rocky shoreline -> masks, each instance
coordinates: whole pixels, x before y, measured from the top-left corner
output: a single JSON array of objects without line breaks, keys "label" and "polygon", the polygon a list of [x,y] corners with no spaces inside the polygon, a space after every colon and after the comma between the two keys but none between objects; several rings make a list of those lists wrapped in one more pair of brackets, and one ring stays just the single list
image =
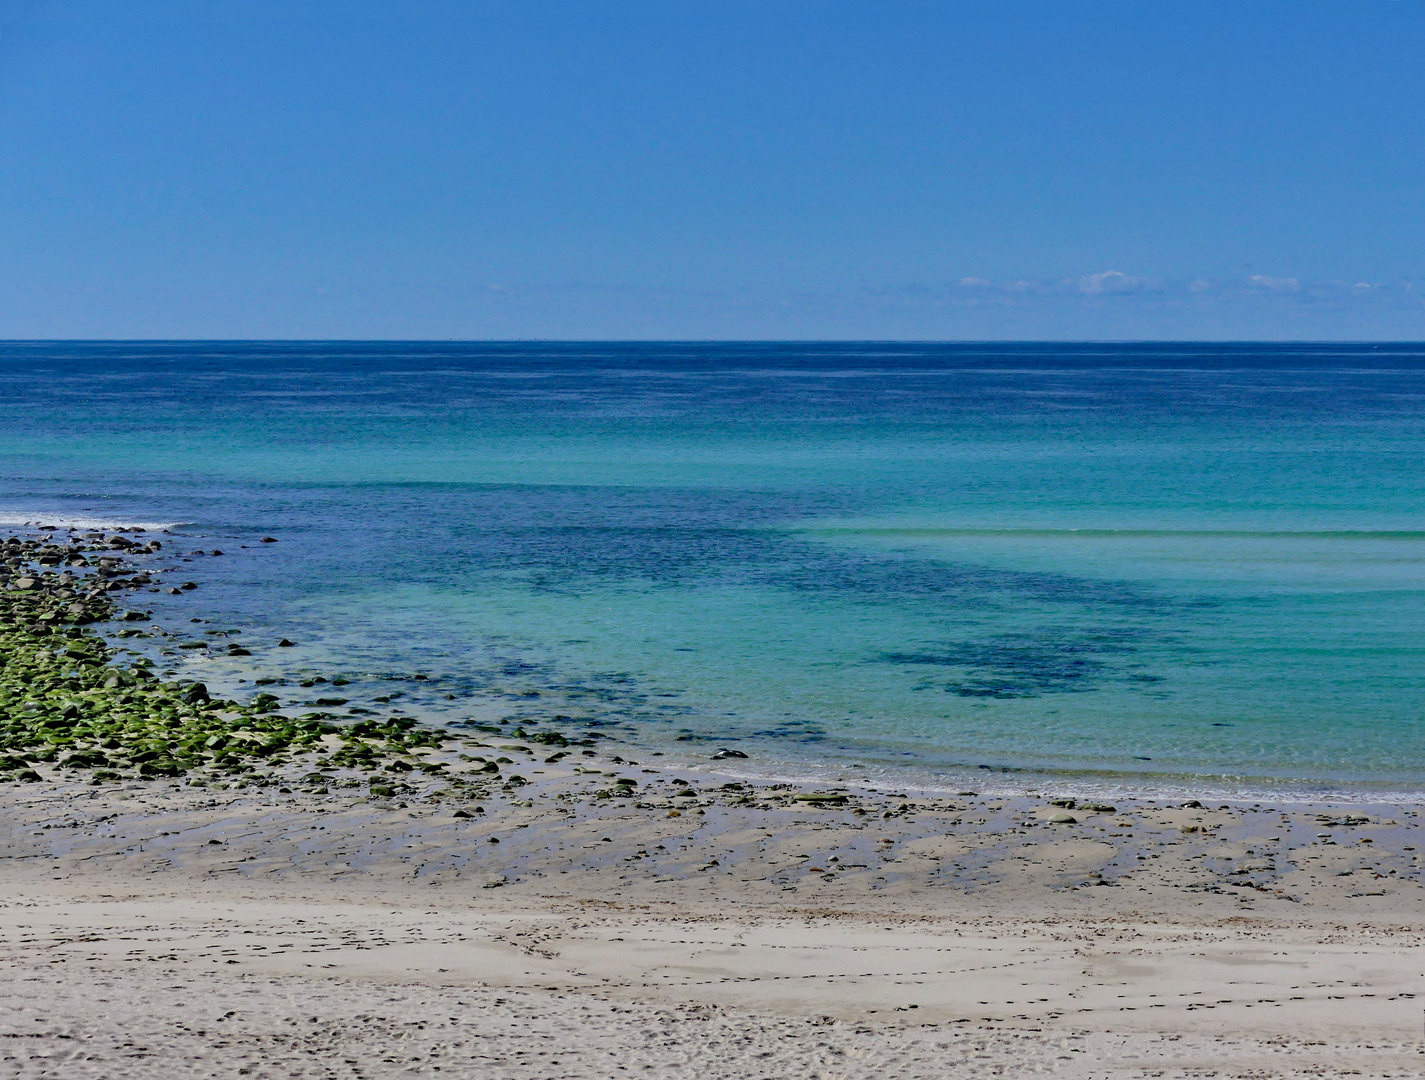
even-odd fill
[{"label": "rocky shoreline", "polygon": [[[141,543],[119,535],[93,534],[66,542],[12,537],[4,543],[5,567],[0,572],[0,768],[0,777],[22,782],[47,779],[37,770],[45,765],[66,775],[83,770],[94,785],[135,779],[187,777],[190,786],[281,783],[301,762],[326,761],[399,770],[412,749],[440,744],[441,734],[417,729],[413,719],[343,728],[316,714],[294,718],[275,711],[278,698],[261,692],[246,702],[216,698],[197,680],[163,681],[143,659],[121,660],[120,651],[87,626],[105,619],[147,623],[149,612],[120,609],[114,600],[124,591],[149,588],[155,581],[135,560],[162,550],[158,540]],[[128,629],[121,636],[144,637],[144,630]],[[169,592],[197,586],[189,581]],[[249,654],[235,644],[230,652]]]}]

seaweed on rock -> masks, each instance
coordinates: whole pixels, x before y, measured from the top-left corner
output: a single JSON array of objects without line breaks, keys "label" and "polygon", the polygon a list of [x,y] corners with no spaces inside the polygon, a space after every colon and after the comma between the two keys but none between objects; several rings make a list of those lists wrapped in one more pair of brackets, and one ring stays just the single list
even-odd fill
[{"label": "seaweed on rock", "polygon": [[203,683],[164,681],[155,677],[142,660],[120,663],[118,652],[88,626],[103,619],[145,620],[146,612],[120,613],[110,594],[136,585],[132,569],[124,560],[98,551],[153,554],[161,546],[117,538],[59,545],[49,540],[8,539],[0,549],[0,717],[0,779],[21,782],[45,779],[34,767],[42,763],[63,775],[87,771],[93,783],[164,777],[219,780],[252,774],[256,766],[273,767],[296,756],[332,752],[332,763],[375,769],[419,746],[439,747],[444,735],[415,727],[415,720],[367,721],[345,728],[316,716],[293,718],[276,711],[279,699],[262,693],[246,703],[212,697]]}]

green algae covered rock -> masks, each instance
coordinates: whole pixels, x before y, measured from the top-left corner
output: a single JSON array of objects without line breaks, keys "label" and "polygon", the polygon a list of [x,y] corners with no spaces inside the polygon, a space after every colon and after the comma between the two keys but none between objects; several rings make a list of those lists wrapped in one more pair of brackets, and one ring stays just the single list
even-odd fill
[{"label": "green algae covered rock", "polygon": [[[367,720],[346,728],[330,722],[326,713],[296,719],[282,714],[277,696],[261,692],[245,704],[216,699],[201,681],[166,682],[154,675],[142,658],[126,662],[90,625],[99,621],[147,622],[150,612],[118,609],[108,594],[122,577],[134,589],[152,581],[126,564],[122,555],[158,551],[157,542],[142,546],[115,537],[90,564],[81,553],[97,549],[94,544],[56,548],[63,560],[37,540],[0,540],[7,555],[40,567],[0,565],[0,783],[43,781],[37,765],[57,767],[56,779],[74,779],[75,770],[90,770],[90,783],[186,777],[197,786],[222,776],[242,776],[247,784],[266,784],[276,778],[254,772],[255,763],[270,769],[307,754],[324,768],[356,768],[373,771],[390,762],[398,773],[413,769],[405,760],[413,747],[439,747],[448,735],[418,728],[414,719]],[[148,636],[138,629],[114,630],[119,637]],[[394,791],[400,786],[389,780],[379,786]]]}]

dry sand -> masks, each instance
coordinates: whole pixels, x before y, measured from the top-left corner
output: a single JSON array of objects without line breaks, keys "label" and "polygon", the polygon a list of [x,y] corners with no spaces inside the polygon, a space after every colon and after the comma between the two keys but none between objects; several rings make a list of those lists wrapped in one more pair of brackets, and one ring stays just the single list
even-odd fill
[{"label": "dry sand", "polygon": [[[611,1077],[633,1075],[714,1078],[1068,1076],[1416,1076],[1425,1071],[1420,825],[1414,807],[1258,804],[1196,809],[1141,800],[1050,824],[1059,808],[1038,797],[849,795],[844,807],[796,804],[793,791],[684,770],[699,796],[679,796],[671,775],[584,757],[585,774],[505,748],[533,782],[478,802],[416,792],[402,800],[257,789],[199,789],[161,780],[106,788],[62,780],[0,787],[0,937],[3,959],[0,1077]],[[639,780],[638,797],[604,797],[613,773]]]}]

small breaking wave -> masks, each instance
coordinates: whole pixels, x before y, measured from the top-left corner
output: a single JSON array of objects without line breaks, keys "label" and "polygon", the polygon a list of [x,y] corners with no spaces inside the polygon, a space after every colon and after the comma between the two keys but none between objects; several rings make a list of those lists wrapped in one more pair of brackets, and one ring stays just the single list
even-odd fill
[{"label": "small breaking wave", "polygon": [[165,532],[190,523],[181,521],[163,522],[129,520],[61,514],[38,514],[32,511],[26,512],[0,511],[0,528],[52,529],[68,529],[109,532],[142,530],[148,532]]}]

